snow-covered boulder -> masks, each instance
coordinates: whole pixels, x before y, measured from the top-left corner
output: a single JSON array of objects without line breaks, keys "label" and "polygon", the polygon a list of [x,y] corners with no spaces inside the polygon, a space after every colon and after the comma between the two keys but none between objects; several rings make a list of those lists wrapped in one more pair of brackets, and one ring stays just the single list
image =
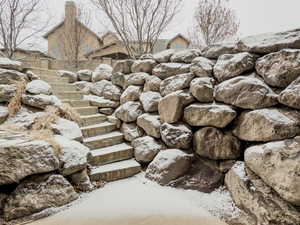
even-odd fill
[{"label": "snow-covered boulder", "polygon": [[90,178],[88,174],[87,169],[85,169],[70,175],[69,179],[73,186],[76,186],[76,189],[84,192],[88,192],[93,190],[94,188],[93,184],[91,182]]},{"label": "snow-covered boulder", "polygon": [[[300,76],[300,50],[296,49],[283,49],[281,51],[269,54],[265,56],[258,59],[256,63],[256,70],[258,74],[262,76],[266,83],[270,85],[275,87],[284,88],[288,86],[292,82]],[[300,43],[300,37],[299,40]]]},{"label": "snow-covered boulder", "polygon": [[220,82],[224,81],[229,79],[240,75],[244,73],[252,70],[255,66],[255,62],[257,57],[251,54],[245,52],[243,53],[231,54],[227,54],[220,56],[215,66],[214,67],[214,75],[216,79]]},{"label": "snow-covered boulder", "polygon": [[213,78],[205,77],[200,77],[192,80],[190,84],[190,91],[193,96],[200,102],[202,103],[206,103],[213,102],[214,98],[214,82],[215,82]]},{"label": "snow-covered boulder", "polygon": [[116,117],[123,121],[128,123],[136,121],[139,116],[143,114],[142,106],[140,102],[137,102],[129,101],[119,107],[115,112]]},{"label": "snow-covered boulder", "polygon": [[13,84],[15,81],[19,81],[23,80],[27,81],[28,79],[27,75],[23,73],[17,71],[4,69],[0,69],[0,84]]},{"label": "snow-covered boulder", "polygon": [[200,156],[214,160],[238,159],[242,155],[240,141],[229,132],[225,132],[225,133],[218,129],[213,127],[206,127],[197,131],[194,135],[193,144],[195,152]]},{"label": "snow-covered boulder", "polygon": [[190,64],[176,63],[162,63],[153,68],[152,74],[160,78],[161,79],[165,79],[175,75],[182,74],[190,72]]},{"label": "snow-covered boulder", "polygon": [[146,80],[149,75],[148,73],[140,72],[138,73],[132,73],[128,75],[125,75],[125,83],[124,83],[126,88],[127,87],[131,85],[143,86]]},{"label": "snow-covered boulder", "polygon": [[17,90],[15,86],[11,85],[1,85],[0,83],[0,102],[8,102],[15,94],[16,90]]},{"label": "snow-covered boulder", "polygon": [[26,71],[26,74],[29,80],[31,81],[35,80],[39,80],[40,78],[40,77],[31,71]]},{"label": "snow-covered boulder", "polygon": [[77,199],[78,195],[72,186],[63,176],[59,175],[51,174],[40,176],[35,176],[27,179],[17,186],[17,187],[13,192],[7,199],[4,209],[4,216],[6,220],[10,220],[15,219],[33,214],[41,211],[45,209],[53,207],[57,207],[65,205]]},{"label": "snow-covered boulder", "polygon": [[54,123],[50,125],[51,128],[56,134],[61,135],[70,140],[82,141],[83,137],[83,135],[80,128],[78,124],[72,121],[67,120],[62,118],[58,118]]},{"label": "snow-covered boulder", "polygon": [[144,92],[151,91],[155,92],[159,92],[160,90],[160,85],[162,81],[161,79],[156,76],[149,76],[148,78],[147,76],[144,86]]},{"label": "snow-covered boulder", "polygon": [[4,138],[0,142],[0,185],[11,184],[17,183],[26,177],[32,175],[45,173],[57,170],[59,167],[59,161],[54,151],[53,147],[44,141],[29,141],[22,139],[9,140]]},{"label": "snow-covered boulder", "polygon": [[223,103],[229,104],[245,109],[256,109],[268,107],[278,104],[277,98],[277,94],[275,94],[271,88],[267,86],[264,82],[256,78],[249,77],[243,76],[239,76],[223,82],[215,87],[215,99],[220,102],[225,102]]},{"label": "snow-covered boulder", "polygon": [[134,62],[134,60],[133,60],[127,59],[129,60],[121,60],[117,61],[113,68],[113,73],[115,73],[119,72],[125,74],[130,74],[131,72],[131,67]]},{"label": "snow-covered boulder", "polygon": [[115,108],[119,107],[120,104],[119,101],[115,101],[107,99],[103,98],[105,97],[101,97],[94,95],[84,95],[83,99],[86,100],[88,100],[92,106],[96,106],[100,108]]},{"label": "snow-covered boulder", "polygon": [[125,140],[130,142],[137,138],[142,137],[144,133],[143,130],[134,123],[123,123],[121,127],[121,130],[124,135],[124,138]]},{"label": "snow-covered boulder", "polygon": [[191,146],[193,138],[193,134],[191,128],[187,125],[182,123],[178,124],[171,124],[165,123],[160,126],[160,131],[162,139],[166,145],[170,148],[184,149],[189,150]]},{"label": "snow-covered boulder", "polygon": [[36,80],[29,82],[26,86],[26,91],[31,94],[40,95],[38,94],[51,95],[52,93],[52,87],[46,82],[42,80]]},{"label": "snow-covered boulder", "polygon": [[97,82],[103,80],[108,80],[110,81],[112,77],[112,73],[113,69],[110,65],[104,64],[100,64],[95,70],[92,75],[92,82]]},{"label": "snow-covered boulder", "polygon": [[215,127],[222,128],[226,127],[237,115],[236,111],[234,110],[229,106],[221,104],[193,104],[184,109],[184,119],[189,125],[194,126],[211,126]]},{"label": "snow-covered boulder", "polygon": [[221,55],[228,54],[234,54],[240,52],[242,52],[241,51],[237,49],[237,47],[236,43],[232,43],[228,42],[229,43],[221,43],[213,44],[207,47],[202,50],[201,55],[207,58],[214,59],[218,59]]},{"label": "snow-covered boulder", "polygon": [[146,133],[146,134],[155,138],[159,138],[161,137],[160,132],[160,128],[161,124],[160,117],[159,115],[155,115],[146,113],[138,117],[137,121],[137,125],[143,129]]},{"label": "snow-covered boulder", "polygon": [[120,100],[120,97],[122,93],[121,89],[117,86],[106,80],[102,80],[93,84],[90,88],[91,93],[100,97],[103,97],[107,99],[118,101]]},{"label": "snow-covered boulder", "polygon": [[9,111],[7,107],[3,106],[0,105],[0,123],[1,125],[4,121],[5,122],[9,115]]},{"label": "snow-covered boulder", "polygon": [[122,88],[125,88],[125,76],[124,74],[120,72],[115,72],[117,73],[113,73],[112,76],[111,81],[113,84]]},{"label": "snow-covered boulder", "polygon": [[160,92],[162,96],[165,96],[176,91],[181,90],[182,90],[189,87],[190,86],[190,82],[193,80],[194,76],[192,73],[185,73],[187,74],[182,74],[171,77],[166,79],[161,82],[160,87]]},{"label": "snow-covered boulder", "polygon": [[156,62],[161,63],[166,63],[170,61],[171,56],[175,53],[175,49],[169,49],[153,54],[153,58]]},{"label": "snow-covered boulder", "polygon": [[151,162],[146,171],[146,178],[147,178],[156,182],[162,185],[165,185],[183,175],[189,170],[191,162],[191,156],[178,149],[167,149],[169,150],[164,150],[159,152],[152,162]]},{"label": "snow-covered boulder", "polygon": [[202,77],[211,77],[213,72],[214,63],[210,60],[206,58],[202,57],[198,57],[193,60],[190,68],[190,72],[194,74],[195,76]]},{"label": "snow-covered boulder", "polygon": [[93,83],[85,81],[79,81],[72,84],[75,85],[79,91],[80,90],[82,92],[84,92],[86,94],[90,94],[90,89],[93,84]]},{"label": "snow-covered boulder", "polygon": [[148,91],[150,92],[145,92],[140,95],[139,98],[139,99],[142,104],[145,111],[146,112],[157,112],[158,110],[158,104],[161,99],[161,97],[160,93],[156,92]]},{"label": "snow-covered boulder", "polygon": [[131,67],[132,74],[133,73],[143,72],[151,74],[152,73],[152,69],[156,66],[156,62],[152,59],[144,59],[142,60],[135,60]]},{"label": "snow-covered boulder", "polygon": [[[300,78],[298,78],[290,84],[286,89],[281,92],[278,98],[279,102],[284,105],[300,110]],[[0,89],[1,91],[1,86]]]},{"label": "snow-covered boulder", "polygon": [[180,63],[191,63],[194,59],[200,55],[200,51],[195,49],[186,49],[175,52],[171,57],[170,60],[171,62]]},{"label": "snow-covered boulder", "polygon": [[60,70],[56,72],[58,72],[58,73],[61,77],[65,77],[69,79],[69,83],[74,83],[78,81],[78,75],[76,73],[69,71]]},{"label": "snow-covered boulder", "polygon": [[133,140],[132,145],[134,149],[134,155],[136,160],[141,163],[146,163],[144,164],[150,163],[161,150],[165,148],[164,147],[163,145],[153,138],[148,136],[143,137]]},{"label": "snow-covered boulder", "polygon": [[20,71],[24,68],[22,68],[22,63],[18,61],[12,60],[8,58],[5,58],[1,57],[0,60],[0,68],[12,70],[16,70]]},{"label": "snow-covered boulder", "polygon": [[300,133],[300,129],[299,125],[300,117],[300,113],[294,110],[270,108],[260,109],[252,111],[245,111],[240,115],[236,121],[235,126],[233,132],[235,136],[242,140],[249,141],[258,141],[265,142],[270,141],[281,140],[293,137]]},{"label": "snow-covered boulder", "polygon": [[129,101],[137,101],[142,93],[142,89],[144,89],[140,86],[131,85],[129,86],[128,86],[122,94],[120,98],[120,103],[123,104],[124,104]]},{"label": "snow-covered boulder", "polygon": [[50,95],[52,96],[42,94],[36,95],[28,95],[24,94],[22,97],[22,103],[26,105],[42,109],[44,109],[48,106],[58,106],[62,104],[62,103],[56,96]]},{"label": "snow-covered boulder", "polygon": [[93,71],[89,70],[81,70],[77,72],[78,79],[81,81],[86,81],[91,82],[92,80],[92,75]]},{"label": "snow-covered boulder", "polygon": [[261,145],[251,147],[245,150],[245,164],[257,175],[267,184],[272,188],[284,199],[288,202],[296,206],[300,206],[300,191],[299,193],[300,185],[299,169],[300,161],[300,137],[298,136],[293,139],[283,140],[285,141],[272,142]]},{"label": "snow-covered boulder", "polygon": [[116,117],[115,112],[111,115],[107,116],[107,121],[116,125],[117,128],[120,129],[122,124],[122,121]]},{"label": "snow-covered boulder", "polygon": [[87,156],[90,150],[87,147],[76,141],[69,140],[69,139],[63,136],[56,135],[54,139],[56,143],[60,146],[61,151],[59,155],[59,159],[62,166],[60,169],[61,174],[65,176],[67,176],[73,174],[86,168],[87,166]]}]

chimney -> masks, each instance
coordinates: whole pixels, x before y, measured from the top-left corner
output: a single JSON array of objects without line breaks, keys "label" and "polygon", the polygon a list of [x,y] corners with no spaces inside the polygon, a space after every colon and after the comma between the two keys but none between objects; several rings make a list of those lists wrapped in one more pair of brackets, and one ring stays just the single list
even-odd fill
[{"label": "chimney", "polygon": [[65,22],[70,25],[75,25],[75,23],[77,15],[77,10],[76,5],[74,1],[66,1],[65,6]]}]

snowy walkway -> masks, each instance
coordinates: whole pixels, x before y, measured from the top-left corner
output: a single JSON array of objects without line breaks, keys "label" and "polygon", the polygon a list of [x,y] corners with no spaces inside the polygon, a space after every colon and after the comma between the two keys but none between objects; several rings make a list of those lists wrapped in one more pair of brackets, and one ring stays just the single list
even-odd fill
[{"label": "snowy walkway", "polygon": [[195,191],[187,191],[166,187],[162,187],[143,178],[143,173],[132,178],[107,184],[104,188],[87,195],[87,197],[70,207],[70,208],[55,215],[30,224],[31,225],[226,225],[217,219],[211,216],[204,208],[205,208],[217,214],[221,211],[227,211],[232,210],[229,195],[218,191],[211,194],[206,194]]}]

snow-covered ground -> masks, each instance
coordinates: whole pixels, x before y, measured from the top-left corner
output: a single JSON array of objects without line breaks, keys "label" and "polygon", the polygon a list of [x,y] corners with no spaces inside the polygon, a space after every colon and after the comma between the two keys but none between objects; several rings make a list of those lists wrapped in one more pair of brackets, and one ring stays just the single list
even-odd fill
[{"label": "snow-covered ground", "polygon": [[108,184],[103,188],[90,193],[67,209],[55,215],[29,224],[32,225],[226,225],[216,217],[221,217],[225,214],[230,215],[238,213],[238,210],[233,206],[229,193],[221,189],[209,194],[202,193],[197,191],[180,190],[168,187],[163,187],[144,178],[144,172],[129,179],[113,182]]}]

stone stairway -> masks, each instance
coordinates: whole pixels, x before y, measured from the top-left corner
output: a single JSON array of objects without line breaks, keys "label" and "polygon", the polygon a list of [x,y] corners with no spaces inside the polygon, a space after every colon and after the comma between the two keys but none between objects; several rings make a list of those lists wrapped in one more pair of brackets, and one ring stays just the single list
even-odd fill
[{"label": "stone stairway", "polygon": [[122,133],[117,129],[116,124],[107,121],[107,117],[105,115],[98,113],[98,107],[91,106],[89,100],[83,100],[83,93],[77,90],[76,86],[68,83],[68,78],[59,77],[54,71],[52,76],[39,74],[42,80],[46,81],[52,86],[54,94],[64,102],[70,104],[81,116],[81,129],[84,137],[83,142],[84,145],[90,148],[90,152],[88,158],[89,163],[92,167],[90,173],[90,177],[92,181],[97,181],[102,180],[107,181],[111,181],[129,177],[141,172],[141,165],[133,159],[133,148],[124,141]]}]

